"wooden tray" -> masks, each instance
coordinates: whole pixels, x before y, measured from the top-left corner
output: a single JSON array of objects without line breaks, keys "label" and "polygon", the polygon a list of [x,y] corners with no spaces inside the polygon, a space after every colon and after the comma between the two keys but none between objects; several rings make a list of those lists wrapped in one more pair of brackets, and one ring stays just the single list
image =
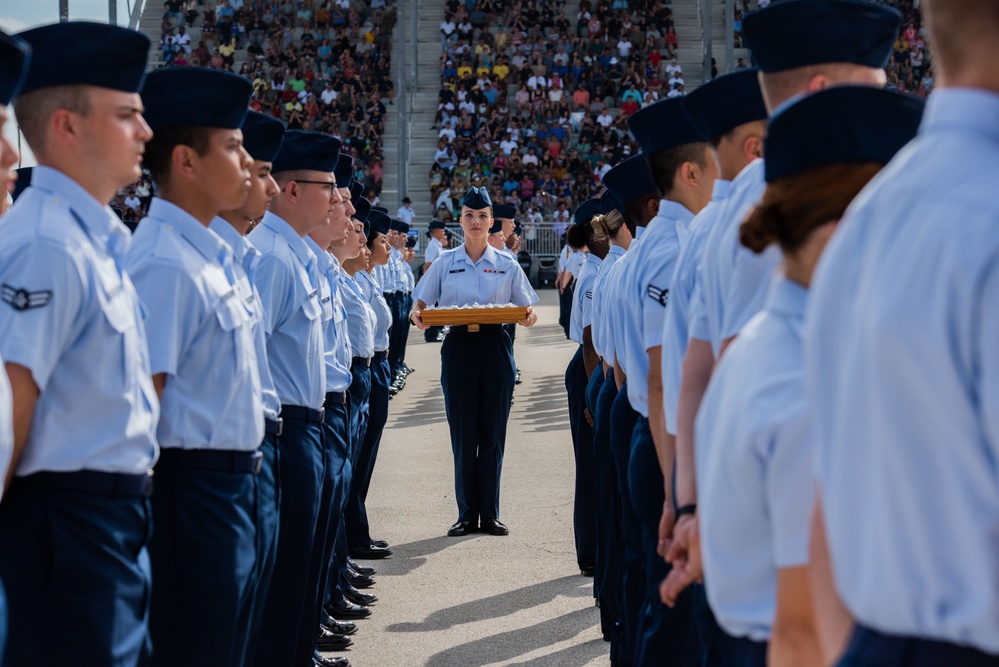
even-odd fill
[{"label": "wooden tray", "polygon": [[424,323],[430,326],[460,326],[474,324],[504,324],[517,323],[527,317],[527,307],[495,307],[493,308],[453,308],[425,309],[421,311],[421,317]]}]

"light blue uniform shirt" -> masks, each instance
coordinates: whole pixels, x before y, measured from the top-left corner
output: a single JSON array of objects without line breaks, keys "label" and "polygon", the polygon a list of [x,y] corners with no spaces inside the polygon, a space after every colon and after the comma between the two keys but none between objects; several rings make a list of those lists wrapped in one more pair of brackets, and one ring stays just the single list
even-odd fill
[{"label": "light blue uniform shirt", "polygon": [[267,337],[267,358],[280,404],[318,409],[322,407],[325,399],[326,372],[324,361],[322,309],[318,290],[322,282],[317,266],[317,258],[301,236],[281,217],[269,211],[249,235],[249,240],[261,253],[255,282],[263,304],[265,333]]},{"label": "light blue uniform shirt", "polygon": [[384,352],[388,350],[389,344],[389,334],[392,324],[392,317],[390,308],[385,300],[380,287],[368,271],[360,271],[354,276],[368,303],[372,308],[375,318],[373,329],[374,337],[374,351],[379,352]]},{"label": "light blue uniform shirt", "polygon": [[613,365],[613,339],[611,334],[606,302],[608,295],[607,284],[619,259],[625,255],[626,249],[621,246],[612,244],[607,255],[601,265],[594,282],[593,291],[592,317],[593,323],[591,331],[594,348],[597,354],[609,364]]},{"label": "light blue uniform shirt", "polygon": [[131,235],[113,213],[60,171],[36,166],[30,186],[0,221],[0,326],[0,353],[5,362],[18,364],[30,370],[39,391],[27,442],[14,474],[22,477],[40,471],[70,471],[89,470],[134,474],[146,473],[158,456],[155,433],[160,407],[152,384],[147,344],[140,302],[132,282],[123,269]]},{"label": "light blue uniform shirt", "polygon": [[432,263],[442,254],[444,250],[442,244],[437,238],[431,237],[426,249],[424,256],[425,262]]},{"label": "light blue uniform shirt", "polygon": [[680,242],[676,226],[689,224],[695,215],[680,204],[667,200],[661,200],[657,216],[649,223],[639,246],[629,251],[620,281],[621,313],[623,317],[620,327],[621,338],[618,345],[618,358],[624,357],[623,367],[628,377],[628,398],[632,408],[643,416],[648,417],[648,401],[649,349],[662,346],[668,300],[669,287],[680,251]]},{"label": "light blue uniform shirt", "polygon": [[147,217],[137,227],[125,265],[146,308],[149,353],[152,375],[164,373],[168,376],[161,398],[161,416],[156,433],[161,447],[184,449],[255,450],[263,439],[264,420],[260,380],[255,351],[253,315],[244,302],[253,295],[248,282],[237,281],[234,255],[230,247],[216,234],[179,207],[163,199],[153,198]]},{"label": "light blue uniform shirt", "polygon": [[677,408],[681,384],[682,368],[689,341],[688,323],[705,240],[718,219],[722,203],[730,191],[731,181],[717,179],[714,184],[712,200],[691,222],[686,243],[682,247],[669,288],[669,307],[666,314],[666,321],[663,333],[661,357],[664,408],[668,433],[675,435],[677,423]]},{"label": "light blue uniform shirt", "polygon": [[404,287],[403,291],[407,293],[411,293],[415,286],[416,281],[414,272],[410,264],[400,258]]},{"label": "light blue uniform shirt", "polygon": [[306,236],[304,240],[317,258],[317,268],[323,278],[320,282],[319,294],[322,313],[324,344],[324,355],[326,370],[326,392],[344,392],[350,385],[353,379],[350,371],[351,359],[351,348],[341,285],[342,270],[336,258],[319,247],[311,237]]},{"label": "light blue uniform shirt", "polygon": [[583,331],[587,326],[592,326],[593,320],[592,306],[593,288],[602,260],[594,254],[590,253],[577,278],[577,282],[574,294],[574,305],[571,312],[570,323],[570,339],[581,345],[583,344]]},{"label": "light blue uniform shirt", "polygon": [[804,391],[804,356],[802,334],[807,291],[798,284],[783,278],[774,281],[764,310],[751,320],[724,355],[711,381],[696,420],[696,466],[702,554],[709,601],[722,627],[732,636],[768,641],[776,612],[777,576],[779,569],[804,566],[808,561],[808,540],[815,489],[812,467],[813,444],[811,415]]},{"label": "light blue uniform shirt", "polygon": [[243,301],[254,317],[254,345],[261,384],[263,409],[265,418],[275,420],[279,417],[280,404],[270,371],[266,351],[266,336],[264,330],[264,314],[259,292],[254,282],[261,255],[249,240],[238,232],[233,226],[218,216],[212,221],[210,228],[220,236],[232,249],[234,253],[237,280],[241,283],[246,280],[250,295]]},{"label": "light blue uniform shirt", "polygon": [[[12,393],[6,372],[0,372],[0,498],[2,498],[6,476],[12,459],[13,451],[13,416]],[[0,368],[3,368],[3,360],[0,358]]]},{"label": "light blue uniform shirt", "polygon": [[611,364],[619,367],[627,374],[624,348],[625,326],[624,321],[625,315],[623,311],[624,305],[622,280],[629,264],[634,260],[635,252],[642,244],[648,227],[638,226],[634,238],[627,252],[612,268],[607,280],[605,289],[610,300],[607,303],[606,315],[610,357],[607,361]]},{"label": "light blue uniform shirt", "polygon": [[[730,192],[704,245],[700,271],[700,284],[696,292],[700,303],[696,306],[697,316],[691,320],[690,337],[710,342],[716,359],[723,341],[735,335],[742,326],[762,308],[769,280],[780,259],[780,250],[773,246],[759,256],[742,247],[739,240],[739,228],[749,212],[761,199],[766,186],[764,161],[757,159],[744,168],[732,183]],[[755,274],[749,270],[755,267]]]},{"label": "light blue uniform shirt", "polygon": [[928,101],[919,135],[854,201],[819,264],[806,321],[806,382],[816,421],[816,462],[837,589],[857,622],[886,633],[948,641],[999,654],[999,307],[999,202],[994,191],[999,167],[999,95],[978,90],[941,88]]},{"label": "light blue uniform shirt", "polygon": [[387,265],[375,267],[379,282],[382,286],[383,292],[388,293],[400,291],[405,291],[405,286],[401,268],[402,260],[402,256],[400,252],[394,248],[390,248],[389,259]]},{"label": "light blue uniform shirt", "polygon": [[421,300],[428,305],[438,302],[441,307],[470,305],[507,304],[511,303],[517,306],[530,306],[538,301],[538,296],[531,287],[522,268],[507,256],[488,245],[478,262],[472,263],[463,244],[457,248],[445,251],[440,260],[431,265],[414,292],[414,300]]},{"label": "light blue uniform shirt", "polygon": [[366,297],[356,280],[345,272],[341,272],[340,279],[340,291],[346,313],[346,319],[351,347],[351,356],[356,357],[371,358],[374,354],[374,336],[375,314]]}]

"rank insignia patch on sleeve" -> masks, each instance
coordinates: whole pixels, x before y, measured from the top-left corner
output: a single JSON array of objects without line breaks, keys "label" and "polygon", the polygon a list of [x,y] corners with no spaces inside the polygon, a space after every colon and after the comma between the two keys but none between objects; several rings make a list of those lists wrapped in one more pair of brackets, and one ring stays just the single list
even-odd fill
[{"label": "rank insignia patch on sleeve", "polygon": [[40,308],[48,305],[52,297],[52,292],[48,290],[34,291],[29,291],[22,288],[16,288],[4,283],[0,288],[0,298],[17,311],[24,311],[35,308]]},{"label": "rank insignia patch on sleeve", "polygon": [[667,305],[668,289],[662,289],[650,284],[647,291],[648,296],[659,303],[664,307]]}]

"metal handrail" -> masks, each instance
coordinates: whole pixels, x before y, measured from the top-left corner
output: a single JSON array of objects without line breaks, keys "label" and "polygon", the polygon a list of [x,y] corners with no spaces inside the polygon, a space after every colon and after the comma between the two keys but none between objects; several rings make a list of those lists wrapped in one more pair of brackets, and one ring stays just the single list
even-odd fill
[{"label": "metal handrail", "polygon": [[141,19],[145,2],[144,0],[135,0],[135,5],[132,9],[128,27],[132,30],[137,30],[139,23]]}]

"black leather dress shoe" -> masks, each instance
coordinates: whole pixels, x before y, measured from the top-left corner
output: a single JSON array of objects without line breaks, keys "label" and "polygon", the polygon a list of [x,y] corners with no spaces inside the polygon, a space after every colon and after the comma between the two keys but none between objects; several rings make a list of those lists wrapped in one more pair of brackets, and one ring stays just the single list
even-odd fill
[{"label": "black leather dress shoe", "polygon": [[595,577],[595,566],[590,565],[585,567],[581,571],[581,575],[585,577]]},{"label": "black leather dress shoe", "polygon": [[372,613],[370,609],[363,605],[353,604],[349,602],[345,602],[337,604],[328,604],[323,609],[333,618],[337,620],[363,619],[369,617]]},{"label": "black leather dress shoe", "polygon": [[323,628],[334,634],[343,635],[354,635],[357,631],[357,625],[350,621],[338,621],[324,612],[323,615],[325,619],[322,623]]},{"label": "black leather dress shoe", "polygon": [[480,528],[481,532],[496,536],[505,536],[509,534],[509,529],[497,519],[485,519],[481,521],[481,526]]},{"label": "black leather dress shoe", "polygon": [[373,546],[383,548],[388,548],[389,546],[388,542],[384,540],[371,540],[370,543]]},{"label": "black leather dress shoe", "polygon": [[313,664],[317,667],[350,667],[350,662],[346,658],[340,657],[327,657],[320,655],[318,652],[313,655]]},{"label": "black leather dress shoe", "polygon": [[373,576],[376,572],[375,568],[368,566],[364,566],[359,564],[352,560],[348,559],[348,567],[356,573],[367,576]]},{"label": "black leather dress shoe", "polygon": [[372,594],[364,593],[349,585],[343,585],[343,597],[349,602],[357,605],[368,606],[373,604],[378,601],[378,597]]},{"label": "black leather dress shoe", "polygon": [[476,523],[469,521],[460,521],[452,525],[447,532],[447,536],[454,537],[463,536],[479,532],[479,529]]},{"label": "black leather dress shoe", "polygon": [[355,548],[349,549],[349,554],[351,558],[362,560],[381,559],[392,555],[392,551],[386,548],[379,547],[373,546]]},{"label": "black leather dress shoe", "polygon": [[344,635],[332,633],[321,626],[320,633],[317,639],[317,649],[320,651],[340,651],[345,649],[353,644],[353,640]]},{"label": "black leather dress shoe", "polygon": [[365,589],[370,588],[375,585],[375,580],[368,576],[358,574],[347,568],[345,577],[348,583],[355,588],[360,589]]}]

